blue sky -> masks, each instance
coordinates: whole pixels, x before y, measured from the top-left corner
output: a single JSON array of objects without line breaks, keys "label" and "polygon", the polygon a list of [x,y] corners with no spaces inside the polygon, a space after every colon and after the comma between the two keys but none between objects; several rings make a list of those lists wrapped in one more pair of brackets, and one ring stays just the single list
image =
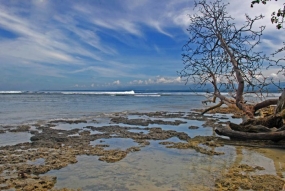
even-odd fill
[{"label": "blue sky", "polygon": [[[4,90],[81,89],[119,89],[146,88],[161,89],[181,86],[187,88],[177,74],[183,67],[181,56],[181,50],[188,37],[186,29],[189,23],[188,14],[193,14],[193,0],[73,0],[0,0],[0,90]],[[229,11],[239,25],[244,19],[244,14],[249,13],[253,15],[264,14],[266,17],[262,23],[267,25],[261,49],[266,50],[271,53],[277,48],[281,46],[283,41],[282,32],[275,30],[275,26],[270,24],[270,18],[271,12],[283,4],[274,2],[267,6],[260,5],[253,9],[250,8],[250,1],[232,1],[229,7]],[[282,79],[282,75],[276,75],[276,70],[272,69],[265,71],[266,75]]]}]

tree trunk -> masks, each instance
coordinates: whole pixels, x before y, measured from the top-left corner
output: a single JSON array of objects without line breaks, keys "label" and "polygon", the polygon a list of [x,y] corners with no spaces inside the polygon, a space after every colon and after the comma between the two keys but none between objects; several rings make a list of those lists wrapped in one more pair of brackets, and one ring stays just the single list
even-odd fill
[{"label": "tree trunk", "polygon": [[[254,116],[254,114],[252,108],[247,106],[248,105],[243,104],[244,100],[243,99],[243,95],[245,83],[243,78],[242,75],[240,67],[239,69],[239,64],[231,50],[228,45],[225,41],[223,37],[220,33],[221,32],[217,32],[216,37],[220,40],[221,44],[221,45],[225,51],[229,56],[233,67],[234,73],[235,71],[236,78],[238,82],[238,87],[236,91],[236,106],[243,111],[251,118],[255,117]],[[216,25],[218,24],[216,23],[215,23]],[[217,25],[216,27],[218,28]]]},{"label": "tree trunk", "polygon": [[284,89],[280,97],[279,98],[278,103],[277,101],[277,106],[275,111],[275,115],[282,111],[284,108],[285,110],[285,89]]}]

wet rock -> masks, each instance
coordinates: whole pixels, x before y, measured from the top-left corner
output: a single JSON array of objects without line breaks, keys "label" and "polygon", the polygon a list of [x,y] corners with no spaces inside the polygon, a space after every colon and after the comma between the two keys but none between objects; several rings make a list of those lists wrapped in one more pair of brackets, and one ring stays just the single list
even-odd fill
[{"label": "wet rock", "polygon": [[78,134],[81,136],[87,136],[91,134],[90,131],[83,131]]},{"label": "wet rock", "polygon": [[126,150],[128,152],[134,152],[142,150],[138,147],[131,147]]},{"label": "wet rock", "polygon": [[64,119],[61,119],[57,120],[52,120],[48,122],[51,123],[63,123],[74,124],[83,123],[87,123],[87,120],[77,119],[78,120]]},{"label": "wet rock", "polygon": [[190,126],[187,128],[192,129],[198,129],[200,127],[196,126]]},{"label": "wet rock", "polygon": [[114,150],[116,151],[111,151],[104,153],[104,156],[99,157],[100,162],[101,161],[104,161],[109,163],[113,163],[118,161],[126,157],[127,153],[126,151]]},{"label": "wet rock", "polygon": [[9,188],[9,186],[8,185],[4,183],[0,183],[0,190],[8,190]]},{"label": "wet rock", "polygon": [[[212,142],[215,140],[215,137],[207,137],[197,136],[192,139],[188,139],[188,141],[187,143],[183,142],[177,142],[179,143],[171,142],[160,142],[160,144],[165,145],[166,145],[167,148],[188,149],[193,149],[197,152],[208,155],[222,155],[225,153],[221,152],[217,152],[212,149],[213,147],[217,147],[222,145],[220,144]],[[204,147],[200,146],[201,145],[209,146],[209,148],[208,149]]]},{"label": "wet rock", "polygon": [[145,140],[140,139],[136,139],[138,140],[135,140],[135,142],[139,143],[140,146],[145,146],[150,145],[150,142]]},{"label": "wet rock", "polygon": [[31,127],[27,125],[23,125],[19,126],[14,129],[11,129],[8,131],[13,132],[24,132],[28,131]]},{"label": "wet rock", "polygon": [[262,170],[265,168],[259,166],[253,167],[250,166],[245,164],[240,164],[242,165],[232,167],[225,172],[224,173],[220,179],[219,177],[216,181],[215,186],[217,190],[229,190],[231,191],[243,189],[244,190],[252,190],[257,191],[262,190],[273,191],[282,190],[283,186],[285,183],[285,181],[283,180],[279,177],[275,175],[261,175],[251,174],[247,172],[254,172],[258,170]]},{"label": "wet rock", "polygon": [[109,145],[105,144],[99,144],[95,146],[102,147],[109,147]]},{"label": "wet rock", "polygon": [[167,125],[173,125],[177,126],[184,123],[188,123],[186,122],[181,120],[169,121],[160,120],[140,119],[129,119],[125,117],[116,117],[111,119],[111,122],[116,123],[121,123],[130,125],[134,125],[147,126],[150,124]]},{"label": "wet rock", "polygon": [[183,117],[185,113],[183,112],[177,112],[173,113],[172,111],[172,113],[160,111],[156,111],[158,112],[141,113],[137,112],[130,113],[130,115],[146,116],[150,117],[161,118],[179,118]]},{"label": "wet rock", "polygon": [[35,135],[36,134],[40,133],[39,132],[35,130],[28,131],[31,132],[29,133]]}]

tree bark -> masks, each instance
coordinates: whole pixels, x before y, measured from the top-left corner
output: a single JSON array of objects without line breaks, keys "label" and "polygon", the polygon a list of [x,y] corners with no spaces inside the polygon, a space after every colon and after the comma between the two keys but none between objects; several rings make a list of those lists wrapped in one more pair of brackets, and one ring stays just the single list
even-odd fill
[{"label": "tree bark", "polygon": [[231,138],[232,139],[251,140],[266,140],[279,141],[283,139],[285,139],[285,131],[268,132],[264,133],[253,133],[236,131],[232,130],[228,124],[226,127],[219,127],[215,129],[215,132],[219,135],[227,136]]},{"label": "tree bark", "polygon": [[262,108],[263,108],[267,107],[271,105],[276,105],[278,103],[278,99],[269,99],[262,102],[258,103],[254,106],[254,112]]},{"label": "tree bark", "polygon": [[262,118],[252,119],[248,119],[247,121],[243,122],[240,124],[241,126],[252,125],[262,125],[268,128],[271,128],[276,127],[277,129],[283,126],[283,121],[281,116],[276,116],[272,115],[267,117]]},{"label": "tree bark", "polygon": [[280,97],[279,98],[278,103],[277,101],[277,106],[275,111],[275,115],[282,111],[284,108],[285,110],[285,89],[284,89]]},{"label": "tree bark", "polygon": [[233,130],[235,131],[248,132],[258,133],[263,132],[273,132],[277,131],[277,128],[269,128],[265,126],[261,125],[249,125],[243,126],[232,123],[229,123],[229,127]]},{"label": "tree bark", "polygon": [[234,73],[235,71],[236,78],[238,82],[238,87],[236,93],[236,106],[240,109],[244,111],[251,119],[252,117],[253,119],[254,115],[251,108],[247,107],[247,105],[243,104],[243,99],[244,85],[244,80],[242,76],[241,71],[239,67],[239,64],[234,55],[227,44],[222,36],[218,31],[216,35],[220,41],[223,48],[227,53],[229,56],[233,67]]}]

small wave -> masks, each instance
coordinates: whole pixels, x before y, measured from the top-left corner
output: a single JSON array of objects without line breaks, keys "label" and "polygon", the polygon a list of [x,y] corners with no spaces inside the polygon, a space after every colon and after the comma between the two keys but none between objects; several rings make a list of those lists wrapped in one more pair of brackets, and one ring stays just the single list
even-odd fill
[{"label": "small wave", "polygon": [[207,92],[166,92],[164,93],[160,93],[164,96],[173,96],[171,95],[178,96],[204,96],[208,94]]},{"label": "small wave", "polygon": [[159,97],[162,95],[156,94],[136,94],[133,96],[140,97]]},{"label": "small wave", "polygon": [[76,92],[78,91],[70,92],[60,92],[63,94],[80,94],[95,95],[133,95],[136,93],[133,90],[131,91],[126,91],[110,92],[100,92],[94,91],[88,92],[90,91],[86,92],[82,91],[82,92],[80,91]]},{"label": "small wave", "polygon": [[17,94],[24,93],[22,91],[0,91],[0,94]]}]

